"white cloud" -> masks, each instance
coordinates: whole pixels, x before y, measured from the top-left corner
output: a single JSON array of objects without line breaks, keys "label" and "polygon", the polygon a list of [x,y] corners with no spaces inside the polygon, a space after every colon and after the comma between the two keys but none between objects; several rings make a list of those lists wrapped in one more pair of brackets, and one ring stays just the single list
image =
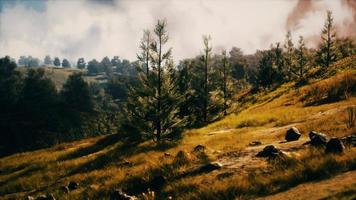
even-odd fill
[{"label": "white cloud", "polygon": [[[173,48],[174,58],[179,59],[199,54],[202,44],[202,34],[211,34],[214,50],[236,46],[242,48],[245,53],[252,53],[257,49],[268,48],[271,43],[284,40],[286,19],[288,15],[296,4],[296,0],[287,1],[283,0],[159,0],[120,0],[112,4],[104,4],[87,0],[65,1],[46,1],[47,7],[43,12],[36,11],[19,3],[12,7],[4,9],[0,14],[0,56],[7,55],[17,58],[21,55],[31,55],[41,58],[48,54],[52,56],[66,57],[74,61],[79,57],[100,59],[104,56],[111,56],[118,55],[123,58],[134,60],[143,29],[148,28],[152,29],[157,19],[166,18],[168,22],[168,30],[171,38],[170,44]],[[334,10],[335,22],[339,23],[352,18],[351,11],[343,7],[340,1],[325,1],[317,1],[317,5],[320,9],[307,15],[301,22],[294,34],[295,38],[301,33],[306,37],[319,34],[323,24],[326,10],[330,9]]]}]

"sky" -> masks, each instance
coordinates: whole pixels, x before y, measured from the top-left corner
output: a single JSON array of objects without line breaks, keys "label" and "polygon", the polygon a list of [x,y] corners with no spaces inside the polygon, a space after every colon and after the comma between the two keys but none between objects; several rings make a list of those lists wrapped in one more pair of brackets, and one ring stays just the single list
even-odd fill
[{"label": "sky", "polygon": [[192,57],[201,53],[202,45],[202,35],[207,34],[212,36],[213,52],[219,52],[223,49],[230,49],[234,46],[241,48],[245,54],[252,54],[258,49],[268,49],[271,44],[279,41],[283,43],[286,32],[290,30],[296,43],[300,34],[307,39],[309,47],[315,47],[320,37],[320,33],[324,23],[327,10],[331,10],[340,36],[350,36],[355,37],[356,7],[356,1],[350,0],[211,0],[0,0],[0,57],[7,55],[17,59],[22,55],[30,55],[43,59],[45,55],[56,56],[76,61],[79,57],[83,57],[87,60],[94,58],[100,60],[105,56],[112,57],[116,55],[134,61],[139,50],[139,43],[144,29],[152,30],[158,19],[166,19],[168,24],[169,42],[168,46],[173,48],[173,55],[175,60]]}]

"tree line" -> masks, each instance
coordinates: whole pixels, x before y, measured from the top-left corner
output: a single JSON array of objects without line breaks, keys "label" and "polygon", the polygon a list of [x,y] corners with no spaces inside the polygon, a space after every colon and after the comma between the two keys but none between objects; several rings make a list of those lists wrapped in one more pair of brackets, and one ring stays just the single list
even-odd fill
[{"label": "tree line", "polygon": [[[173,49],[167,45],[169,38],[166,20],[159,20],[153,30],[144,30],[137,55],[137,61],[131,62],[125,59],[121,60],[116,56],[112,58],[105,57],[99,62],[94,59],[86,63],[84,58],[78,58],[77,67],[81,69],[87,69],[89,76],[104,73],[108,75],[108,81],[105,85],[89,84],[84,81],[81,74],[71,75],[60,91],[56,90],[53,84],[40,69],[29,69],[24,76],[15,70],[16,64],[7,57],[1,60],[0,83],[1,107],[7,107],[1,113],[1,130],[5,130],[1,137],[6,139],[0,147],[20,149],[33,146],[43,146],[70,140],[83,138],[99,134],[118,132],[122,137],[137,141],[151,139],[157,142],[164,140],[173,140],[179,138],[184,129],[194,127],[199,127],[226,115],[230,112],[234,94],[240,90],[248,88],[255,91],[277,87],[284,83],[292,81],[298,84],[306,84],[309,78],[308,74],[311,69],[319,69],[312,76],[321,76],[335,61],[355,54],[356,50],[353,39],[347,38],[337,38],[333,22],[332,13],[328,12],[321,35],[321,41],[317,49],[306,48],[304,38],[300,36],[297,44],[293,44],[292,33],[288,31],[283,43],[279,42],[271,45],[270,49],[257,51],[251,55],[244,55],[240,48],[234,47],[229,51],[223,50],[217,53],[213,53],[212,39],[208,34],[202,37],[202,53],[194,57],[181,60],[175,64],[172,59]],[[23,145],[24,141],[31,143]]]}]

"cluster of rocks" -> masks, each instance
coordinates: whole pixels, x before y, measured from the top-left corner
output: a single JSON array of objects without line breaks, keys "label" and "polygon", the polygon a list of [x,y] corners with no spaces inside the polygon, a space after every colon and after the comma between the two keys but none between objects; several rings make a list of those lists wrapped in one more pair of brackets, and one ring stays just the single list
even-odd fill
[{"label": "cluster of rocks", "polygon": [[[321,148],[325,148],[325,153],[343,153],[345,149],[345,144],[349,146],[356,146],[356,135],[352,135],[341,138],[342,139],[335,137],[330,138],[326,135],[315,131],[311,131],[309,134],[309,141],[303,144],[307,145],[307,144],[312,146]],[[262,151],[258,152],[257,157],[260,157],[275,158],[285,154],[274,146],[272,145],[267,145]],[[301,137],[301,133],[299,131],[296,127],[290,127],[292,128],[288,129],[285,135],[285,139],[287,142],[291,141],[295,141],[299,139]]]}]

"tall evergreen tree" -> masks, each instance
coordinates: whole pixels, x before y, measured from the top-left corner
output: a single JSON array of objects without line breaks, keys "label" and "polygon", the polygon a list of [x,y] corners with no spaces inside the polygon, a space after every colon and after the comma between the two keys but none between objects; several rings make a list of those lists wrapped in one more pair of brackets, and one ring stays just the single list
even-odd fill
[{"label": "tall evergreen tree", "polygon": [[140,47],[141,51],[140,54],[137,55],[138,60],[144,65],[146,71],[146,75],[148,75],[149,71],[150,53],[151,37],[151,32],[148,30],[144,30],[143,37],[141,40]]},{"label": "tall evergreen tree", "polygon": [[204,103],[204,107],[203,112],[204,122],[207,122],[208,114],[209,91],[208,86],[208,73],[209,61],[211,54],[212,48],[210,43],[211,39],[212,38],[208,35],[204,35],[203,38],[204,50],[203,48],[204,53],[203,57],[204,65],[203,70],[204,68],[204,86],[203,84],[204,92],[204,97],[203,101]]},{"label": "tall evergreen tree", "polygon": [[291,80],[294,68],[294,45],[292,40],[292,36],[290,31],[288,31],[286,35],[284,47],[285,49],[285,57],[284,55],[285,60],[284,64],[286,68],[284,74],[287,80]]},{"label": "tall evergreen tree", "polygon": [[228,102],[230,94],[229,93],[228,88],[228,84],[230,80],[231,73],[230,64],[228,61],[228,58],[226,54],[226,50],[223,50],[222,55],[222,80],[223,102],[223,113],[225,117],[227,114]]},{"label": "tall evergreen tree", "polygon": [[303,80],[305,75],[305,67],[307,63],[306,49],[303,37],[301,35],[299,38],[298,44],[298,48],[296,50],[297,68],[296,74],[298,75],[299,79],[299,80]]},{"label": "tall evergreen tree", "polygon": [[124,127],[139,133],[151,136],[152,139],[158,142],[161,141],[164,136],[168,137],[172,137],[179,133],[182,126],[183,120],[180,119],[178,110],[181,99],[177,89],[177,78],[171,57],[172,48],[165,49],[165,45],[168,41],[168,36],[166,28],[166,21],[162,20],[159,20],[154,29],[154,36],[150,45],[150,52],[149,56],[151,65],[148,75],[146,69],[143,73],[142,69],[139,76],[140,83],[135,87],[131,87],[130,90],[125,112],[128,113],[127,122]]},{"label": "tall evergreen tree", "polygon": [[327,11],[327,16],[322,33],[321,37],[322,41],[317,52],[317,58],[316,60],[317,64],[318,64],[324,68],[328,68],[332,63],[336,61],[337,57],[337,51],[335,43],[336,38],[336,34],[335,29],[333,25],[333,20],[332,13],[331,11]]}]

